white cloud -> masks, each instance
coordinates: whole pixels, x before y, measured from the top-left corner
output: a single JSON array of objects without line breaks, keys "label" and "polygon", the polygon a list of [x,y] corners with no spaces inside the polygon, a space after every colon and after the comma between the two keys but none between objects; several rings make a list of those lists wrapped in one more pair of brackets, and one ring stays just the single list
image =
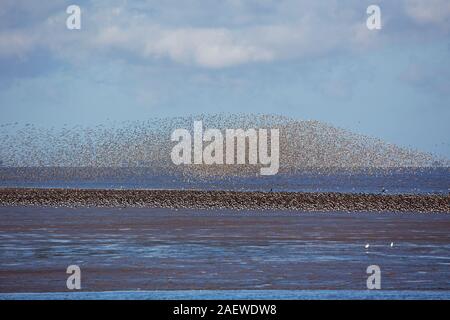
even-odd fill
[{"label": "white cloud", "polygon": [[[389,39],[389,29],[376,33],[368,31],[365,25],[365,9],[356,0],[344,5],[337,1],[324,2],[308,1],[290,1],[280,2],[271,0],[257,1],[228,0],[219,4],[224,14],[212,5],[199,6],[201,2],[192,0],[185,4],[172,1],[162,4],[141,3],[137,9],[127,2],[119,1],[100,1],[82,9],[83,28],[79,31],[69,31],[64,28],[66,16],[65,10],[55,10],[52,15],[45,14],[34,27],[17,27],[0,33],[0,56],[22,56],[39,46],[47,49],[59,58],[74,62],[102,55],[127,53],[124,59],[130,59],[134,56],[148,61],[167,59],[176,63],[207,68],[222,68],[251,63],[261,63],[289,59],[306,59],[342,51],[366,50],[380,44],[380,36]],[[403,10],[416,21],[423,23],[445,24],[450,16],[450,2],[446,0],[409,0]],[[223,17],[240,17],[227,24]],[[381,10],[389,10],[388,3]]]},{"label": "white cloud", "polygon": [[[288,21],[283,20],[287,10],[284,2],[271,16],[270,12],[277,7],[277,3],[271,0],[264,3],[231,1],[224,4],[228,17],[232,13],[243,16],[248,15],[252,7],[256,6],[251,18],[243,19],[254,23],[241,25],[237,24],[215,26],[214,22],[210,24],[193,21],[176,25],[158,20],[158,16],[153,16],[142,8],[137,11],[123,2],[110,3],[100,2],[89,8],[82,11],[83,26],[81,31],[70,31],[63,28],[66,16],[65,11],[57,11],[44,19],[30,31],[19,28],[0,38],[0,55],[16,55],[25,54],[39,45],[48,49],[60,58],[77,61],[83,57],[89,57],[94,55],[126,52],[128,60],[133,55],[142,59],[168,59],[177,63],[208,68],[222,68],[250,63],[269,62],[282,59],[300,58],[325,54],[333,50],[357,46],[355,24],[364,25],[365,20],[357,21],[339,18],[335,13],[321,11],[326,10],[334,12],[336,5],[329,6],[309,4],[310,11],[298,11],[298,18],[293,20],[290,12]],[[259,10],[262,16],[270,16],[270,21],[261,21],[257,19]],[[156,12],[166,12],[167,8],[162,5],[161,11],[154,7]],[[210,12],[211,19],[218,12]],[[294,8],[293,3],[289,2],[288,8]],[[189,8],[188,13],[192,15],[193,9]],[[179,12],[183,12],[183,8],[179,8]]]},{"label": "white cloud", "polygon": [[409,0],[404,2],[405,8],[406,13],[417,22],[421,24],[433,24],[440,25],[447,28],[450,21],[450,1],[446,0]]},{"label": "white cloud", "polygon": [[147,41],[144,50],[144,54],[152,56],[167,56],[177,62],[197,65],[205,67],[220,68],[245,63],[265,61],[269,61],[274,58],[274,54],[269,48],[265,48],[241,38],[235,33],[227,29],[206,29],[182,28],[184,29],[166,30],[162,31],[154,40]]},{"label": "white cloud", "polygon": [[224,28],[217,29],[211,28],[179,28],[173,29],[152,25],[147,26],[111,27],[100,31],[94,42],[99,49],[106,50],[113,48],[120,48],[145,58],[168,58],[176,62],[191,65],[196,65],[204,67],[219,68],[238,64],[273,60],[273,52],[265,48],[255,45],[236,35],[236,33]]},{"label": "white cloud", "polygon": [[22,32],[18,32],[14,31],[15,32],[0,32],[0,56],[17,56],[22,57],[34,47],[36,43],[36,37],[29,33]]},{"label": "white cloud", "polygon": [[115,49],[120,49],[144,58],[152,59],[167,58],[178,63],[210,68],[221,68],[248,63],[267,62],[283,59],[300,58],[317,55],[321,55],[336,49],[345,49],[357,47],[365,48],[370,46],[370,35],[366,33],[367,39],[363,39],[361,28],[364,24],[334,25],[324,25],[320,26],[315,23],[311,27],[306,20],[295,25],[270,25],[235,28],[171,28],[166,26],[138,23],[131,25],[116,26],[101,28],[90,42],[99,50],[107,51]]}]

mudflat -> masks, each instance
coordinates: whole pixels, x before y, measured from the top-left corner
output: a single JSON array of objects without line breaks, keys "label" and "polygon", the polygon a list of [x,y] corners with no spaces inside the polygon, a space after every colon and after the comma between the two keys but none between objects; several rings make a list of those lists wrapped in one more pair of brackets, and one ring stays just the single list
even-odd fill
[{"label": "mudflat", "polygon": [[0,208],[0,292],[66,292],[67,267],[73,264],[80,265],[82,291],[157,290],[366,290],[367,266],[375,264],[381,267],[382,290],[426,290],[441,291],[450,290],[450,214],[356,213],[283,211],[275,210],[242,210],[216,209],[212,210],[151,208],[63,208],[4,206]]}]

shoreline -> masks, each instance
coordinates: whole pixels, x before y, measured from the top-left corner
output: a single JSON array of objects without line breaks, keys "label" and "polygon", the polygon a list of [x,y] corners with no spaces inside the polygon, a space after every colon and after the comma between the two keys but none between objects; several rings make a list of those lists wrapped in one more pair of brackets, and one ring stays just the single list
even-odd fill
[{"label": "shoreline", "polygon": [[120,208],[142,208],[205,209],[258,210],[284,210],[308,212],[389,212],[450,213],[450,195],[396,194],[367,194],[312,192],[277,192],[243,191],[191,190],[146,190],[94,189],[52,189],[30,188],[0,188],[0,206],[20,206],[65,207],[72,208],[85,207]]}]

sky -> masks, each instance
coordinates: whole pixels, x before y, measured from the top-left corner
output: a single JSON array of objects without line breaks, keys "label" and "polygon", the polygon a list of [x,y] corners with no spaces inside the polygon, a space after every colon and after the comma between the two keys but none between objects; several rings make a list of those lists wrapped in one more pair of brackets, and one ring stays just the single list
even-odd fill
[{"label": "sky", "polygon": [[[359,133],[377,137],[389,142],[450,157],[450,0],[440,0],[168,0],[161,1],[87,0],[1,0],[0,5],[0,124],[16,123],[44,126],[79,125],[92,126],[109,122],[206,113],[263,113],[280,114],[302,120],[318,120]],[[381,8],[382,30],[369,30],[366,25],[367,7],[373,3]],[[78,5],[81,9],[81,30],[69,30],[66,26],[68,5]]]}]

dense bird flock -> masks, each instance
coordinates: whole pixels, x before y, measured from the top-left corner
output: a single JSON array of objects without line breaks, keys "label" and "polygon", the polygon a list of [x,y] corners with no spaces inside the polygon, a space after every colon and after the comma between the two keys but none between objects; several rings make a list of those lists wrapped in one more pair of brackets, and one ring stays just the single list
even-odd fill
[{"label": "dense bird flock", "polygon": [[147,168],[159,173],[210,178],[224,178],[228,176],[256,176],[259,172],[260,165],[173,165],[170,156],[171,149],[176,143],[169,140],[173,129],[184,128],[192,131],[194,120],[202,120],[205,128],[233,129],[264,128],[269,129],[277,127],[280,131],[280,173],[290,173],[299,170],[321,173],[336,170],[346,170],[350,171],[385,168],[449,166],[449,161],[430,154],[396,146],[377,139],[354,133],[316,121],[303,121],[276,115],[221,115],[212,115],[151,119],[147,121],[117,122],[91,127],[78,126],[55,128],[45,128],[32,125],[5,124],[0,127],[0,160],[3,167],[92,168],[92,172],[84,170],[85,175],[101,175],[104,168]]},{"label": "dense bird flock", "polygon": [[[276,115],[211,115],[158,119],[143,121],[112,123],[90,127],[81,126],[54,128],[43,128],[32,125],[6,124],[0,126],[0,165],[7,168],[0,171],[0,182],[18,179],[23,181],[48,180],[67,180],[82,181],[87,178],[91,181],[107,177],[112,179],[140,175],[146,180],[153,173],[179,177],[189,182],[191,178],[202,181],[212,180],[219,184],[231,177],[259,177],[260,165],[174,165],[171,160],[171,151],[176,142],[171,142],[171,133],[176,129],[183,128],[192,132],[194,121],[203,120],[204,130],[209,128],[226,129],[280,129],[280,164],[279,173],[286,174],[309,171],[314,174],[324,174],[343,170],[349,174],[363,170],[367,173],[396,168],[426,168],[438,166],[449,167],[449,161],[429,154],[383,142],[377,139],[357,134],[316,121],[302,121]],[[14,189],[2,188],[0,192],[0,205],[86,207],[157,207],[207,209],[333,211],[450,212],[448,195],[406,195],[270,192],[252,192],[176,190],[110,190],[54,189]]]},{"label": "dense bird flock", "polygon": [[282,192],[249,192],[198,190],[115,190],[95,189],[89,190],[75,189],[0,189],[0,205],[7,206],[69,207],[67,208],[89,207],[150,208],[158,208],[215,210],[220,209],[245,210],[287,210],[311,212],[394,212],[417,213],[450,213],[450,195],[390,195],[368,194],[314,193]]}]

